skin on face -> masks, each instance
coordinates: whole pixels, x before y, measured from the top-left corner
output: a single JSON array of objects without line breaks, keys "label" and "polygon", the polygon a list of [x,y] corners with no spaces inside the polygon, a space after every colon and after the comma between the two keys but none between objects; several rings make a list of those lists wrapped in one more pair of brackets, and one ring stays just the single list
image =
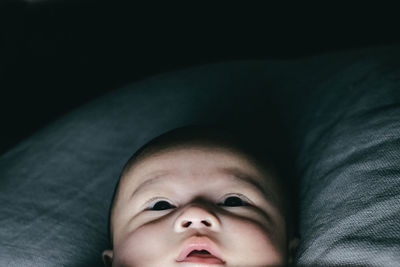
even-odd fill
[{"label": "skin on face", "polygon": [[[104,251],[103,256],[112,258],[113,266],[203,266],[280,266],[285,264],[287,256],[285,221],[279,206],[279,192],[271,173],[258,167],[241,154],[225,148],[190,147],[162,151],[140,160],[125,172],[121,179],[112,216],[113,250]],[[224,265],[212,265],[175,261],[182,249],[183,243],[193,236],[205,236],[217,246]],[[246,205],[226,205],[227,197],[237,197],[243,200]],[[158,201],[166,201],[164,210],[151,210]]]}]

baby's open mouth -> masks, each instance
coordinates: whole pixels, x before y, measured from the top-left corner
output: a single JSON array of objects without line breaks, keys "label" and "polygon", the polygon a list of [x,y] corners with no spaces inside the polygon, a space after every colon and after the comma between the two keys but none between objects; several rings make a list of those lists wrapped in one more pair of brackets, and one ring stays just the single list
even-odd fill
[{"label": "baby's open mouth", "polygon": [[220,257],[219,249],[216,246],[210,239],[204,236],[202,237],[198,237],[194,236],[194,237],[188,239],[185,243],[181,252],[175,261],[180,262],[191,262],[198,263],[215,264],[224,265],[225,263]]},{"label": "baby's open mouth", "polygon": [[182,261],[187,262],[207,263],[210,264],[223,264],[223,261],[217,257],[213,255],[208,251],[203,249],[204,250],[194,250],[188,254],[184,260]]},{"label": "baby's open mouth", "polygon": [[206,250],[202,249],[204,250],[194,250],[187,255],[187,257],[191,256],[206,257],[204,258],[211,256],[212,256],[212,254]]}]

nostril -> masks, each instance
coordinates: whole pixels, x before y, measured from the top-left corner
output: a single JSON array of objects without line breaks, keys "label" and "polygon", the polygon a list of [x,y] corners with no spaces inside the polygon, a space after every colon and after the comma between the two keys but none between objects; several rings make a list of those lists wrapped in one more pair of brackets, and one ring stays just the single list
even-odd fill
[{"label": "nostril", "polygon": [[221,226],[221,222],[219,221],[218,217],[216,217],[212,214],[202,214],[182,213],[181,215],[177,217],[174,223],[174,230],[177,232],[182,232],[191,229],[202,229],[200,228],[206,229],[212,231],[219,231]]},{"label": "nostril", "polygon": [[208,222],[204,220],[202,220],[202,223],[208,227],[212,225]]},{"label": "nostril", "polygon": [[191,223],[190,221],[185,221],[187,222],[183,222],[182,225],[184,227],[188,227],[192,224]]},{"label": "nostril", "polygon": [[[185,228],[190,226],[192,223],[191,221],[185,221],[182,223],[182,227],[186,227]],[[202,220],[201,223],[208,227],[212,226],[210,225],[212,224],[205,220]]]}]

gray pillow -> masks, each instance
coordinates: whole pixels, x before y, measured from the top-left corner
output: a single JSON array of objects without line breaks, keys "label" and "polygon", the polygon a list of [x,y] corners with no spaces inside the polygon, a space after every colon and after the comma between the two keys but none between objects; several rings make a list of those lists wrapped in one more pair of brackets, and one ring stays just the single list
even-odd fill
[{"label": "gray pillow", "polygon": [[306,119],[302,128],[306,129],[298,154],[298,167],[301,180],[300,196],[301,200],[300,227],[303,241],[298,252],[298,265],[323,266],[400,266],[400,50],[396,48],[372,51],[356,60],[317,86],[310,96]]},{"label": "gray pillow", "polygon": [[399,127],[398,92],[396,81],[400,50],[396,47],[344,52],[288,61],[261,61],[229,62],[202,66],[178,72],[159,75],[147,80],[128,85],[91,102],[61,118],[24,141],[0,157],[0,243],[0,266],[101,266],[101,251],[107,247],[107,220],[110,198],[124,163],[135,150],[148,140],[170,129],[189,124],[230,119],[245,124],[249,119],[261,128],[268,129],[268,119],[272,117],[280,119],[288,131],[297,159],[298,175],[301,183],[300,230],[302,238],[297,259],[300,265],[330,264],[394,265],[399,263],[399,211]]}]

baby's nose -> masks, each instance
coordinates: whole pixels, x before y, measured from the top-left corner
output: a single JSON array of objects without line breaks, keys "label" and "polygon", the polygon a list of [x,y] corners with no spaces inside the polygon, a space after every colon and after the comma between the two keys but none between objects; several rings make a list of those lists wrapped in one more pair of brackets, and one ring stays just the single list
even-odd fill
[{"label": "baby's nose", "polygon": [[182,232],[186,230],[195,228],[196,229],[204,228],[213,231],[219,231],[220,227],[220,220],[213,213],[209,211],[204,207],[200,205],[191,205],[186,207],[182,212],[177,218],[174,225],[175,232]]}]

